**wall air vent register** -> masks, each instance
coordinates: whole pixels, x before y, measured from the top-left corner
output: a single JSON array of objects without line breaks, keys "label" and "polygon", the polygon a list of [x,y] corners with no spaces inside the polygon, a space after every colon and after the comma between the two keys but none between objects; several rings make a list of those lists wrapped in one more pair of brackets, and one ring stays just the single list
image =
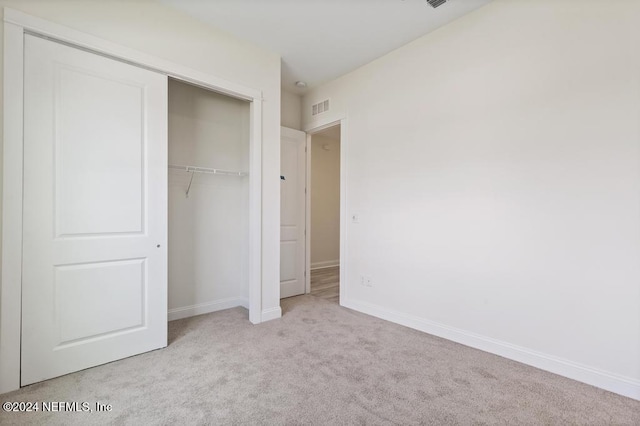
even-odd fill
[{"label": "wall air vent register", "polygon": [[440,6],[445,3],[446,3],[447,0],[427,0],[427,3],[433,7],[434,8],[436,8]]},{"label": "wall air vent register", "polygon": [[327,111],[329,110],[329,99],[328,99],[312,105],[312,116],[314,116]]}]

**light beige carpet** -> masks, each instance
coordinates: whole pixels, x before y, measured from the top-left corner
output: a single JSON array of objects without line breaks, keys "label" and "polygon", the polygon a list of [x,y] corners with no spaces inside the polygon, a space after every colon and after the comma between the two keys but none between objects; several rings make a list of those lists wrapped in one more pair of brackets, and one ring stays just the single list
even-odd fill
[{"label": "light beige carpet", "polygon": [[168,348],[58,378],[0,396],[1,401],[97,401],[114,405],[111,413],[0,413],[0,424],[89,424],[106,423],[140,425],[153,424],[318,424],[401,425],[424,424],[539,424],[640,425],[640,402],[629,399],[511,361],[345,309],[317,297],[301,296],[283,301],[284,317],[255,327],[248,323],[246,310],[239,308],[177,321],[170,322],[170,344]]}]

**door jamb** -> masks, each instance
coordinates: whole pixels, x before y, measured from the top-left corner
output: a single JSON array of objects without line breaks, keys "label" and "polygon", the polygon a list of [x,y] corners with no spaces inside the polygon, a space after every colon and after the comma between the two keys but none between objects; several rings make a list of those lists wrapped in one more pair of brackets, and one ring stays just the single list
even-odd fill
[{"label": "door jamb", "polygon": [[310,257],[311,243],[310,244],[311,236],[311,186],[311,149],[312,137],[311,133],[306,132],[305,149],[305,162],[306,160],[305,169],[306,174],[305,189],[306,187],[305,196],[305,271],[304,275],[305,279],[305,294],[311,294],[310,263],[311,255]]},{"label": "door jamb", "polygon": [[0,250],[2,269],[0,277],[0,394],[20,388],[22,239],[23,131],[23,82],[24,34],[30,34],[51,39],[74,47],[142,67],[200,87],[250,102],[249,221],[249,321],[255,324],[262,322],[262,189],[262,92],[141,52],[9,8],[4,8],[3,24],[3,86],[4,92],[3,99],[2,212],[2,239]]}]

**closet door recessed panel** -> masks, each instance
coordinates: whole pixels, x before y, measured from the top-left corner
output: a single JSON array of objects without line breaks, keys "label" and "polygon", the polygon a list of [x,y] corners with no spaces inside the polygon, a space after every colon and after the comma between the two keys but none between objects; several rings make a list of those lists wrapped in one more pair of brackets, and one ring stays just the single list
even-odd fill
[{"label": "closet door recessed panel", "polygon": [[102,262],[87,264],[65,265],[55,268],[55,309],[55,320],[59,328],[59,342],[58,347],[88,339],[102,339],[114,333],[127,331],[145,324],[145,311],[146,270],[144,258],[122,261]]},{"label": "closet door recessed panel", "polygon": [[56,77],[55,98],[57,113],[55,119],[55,197],[56,237],[120,233],[142,233],[144,222],[143,179],[144,175],[145,131],[141,118],[145,113],[145,90],[143,86],[77,67],[56,64]]}]

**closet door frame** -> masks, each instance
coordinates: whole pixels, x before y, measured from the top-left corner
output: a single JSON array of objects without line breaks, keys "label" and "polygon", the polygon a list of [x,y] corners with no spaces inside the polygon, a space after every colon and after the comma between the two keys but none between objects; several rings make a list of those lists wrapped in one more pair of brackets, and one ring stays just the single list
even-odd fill
[{"label": "closet door frame", "polygon": [[128,48],[101,39],[6,7],[4,11],[3,70],[3,105],[4,119],[2,155],[2,243],[0,247],[2,272],[0,278],[0,394],[20,388],[21,315],[23,184],[23,92],[24,34],[30,34],[50,39],[80,49],[164,74],[171,78],[186,82],[200,87],[250,102],[249,216],[249,321],[255,324],[262,322],[262,216],[261,212],[262,198],[262,91],[240,85]]}]

